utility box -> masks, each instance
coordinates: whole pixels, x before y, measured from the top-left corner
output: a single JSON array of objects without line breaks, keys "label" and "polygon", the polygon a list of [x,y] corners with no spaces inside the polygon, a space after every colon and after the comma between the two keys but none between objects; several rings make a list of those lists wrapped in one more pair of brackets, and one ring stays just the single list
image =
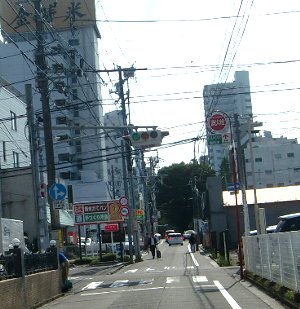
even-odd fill
[{"label": "utility box", "polygon": [[9,250],[9,245],[12,244],[12,239],[17,238],[20,240],[20,246],[24,251],[25,249],[24,232],[23,225],[23,221],[19,220],[4,218],[0,218],[0,254],[5,252]]}]

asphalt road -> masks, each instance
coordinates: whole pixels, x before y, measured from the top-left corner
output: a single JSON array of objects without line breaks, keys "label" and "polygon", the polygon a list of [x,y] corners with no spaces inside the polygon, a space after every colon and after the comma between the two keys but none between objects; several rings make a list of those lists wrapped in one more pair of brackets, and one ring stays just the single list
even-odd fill
[{"label": "asphalt road", "polygon": [[268,296],[246,281],[239,281],[238,267],[220,268],[209,258],[197,252],[193,254],[189,252],[188,242],[184,242],[184,246],[169,246],[164,242],[159,245],[163,258],[153,260],[151,254],[143,254],[143,262],[125,266],[104,269],[96,266],[90,267],[76,267],[70,270],[70,278],[73,283],[73,289],[65,295],[41,307],[44,308],[69,309],[118,308],[169,308],[204,308],[209,309],[213,308],[228,309],[232,308],[237,309],[241,308],[248,309],[263,309],[270,308],[274,309],[285,308],[279,303]]}]

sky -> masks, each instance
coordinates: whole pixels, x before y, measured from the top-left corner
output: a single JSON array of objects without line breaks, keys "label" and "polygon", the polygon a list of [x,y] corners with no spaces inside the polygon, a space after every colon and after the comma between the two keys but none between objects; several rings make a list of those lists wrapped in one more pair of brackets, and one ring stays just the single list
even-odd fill
[{"label": "sky", "polygon": [[[296,0],[275,1],[271,0],[251,0],[246,1],[228,0],[211,0],[207,1],[191,0],[98,0],[99,22],[101,37],[99,41],[99,56],[101,69],[114,69],[117,65],[127,69],[133,65],[137,70],[134,78],[129,80],[130,98],[130,116],[127,121],[138,126],[157,126],[160,130],[169,131],[169,136],[164,138],[162,146],[147,153],[146,157],[159,156],[159,168],[182,162],[188,163],[194,158],[198,158],[206,153],[206,147],[204,125],[205,118],[202,94],[204,85],[233,81],[235,70],[249,70],[253,116],[255,121],[264,122],[261,131],[271,131],[274,137],[300,138],[300,127],[299,123],[300,107],[299,101],[300,89],[300,46],[297,33],[300,23],[300,1]],[[106,83],[102,90],[105,113],[120,108],[120,104],[114,102],[118,97],[111,92],[118,77],[117,73],[102,73],[101,76]],[[199,137],[199,142],[184,143]]]}]

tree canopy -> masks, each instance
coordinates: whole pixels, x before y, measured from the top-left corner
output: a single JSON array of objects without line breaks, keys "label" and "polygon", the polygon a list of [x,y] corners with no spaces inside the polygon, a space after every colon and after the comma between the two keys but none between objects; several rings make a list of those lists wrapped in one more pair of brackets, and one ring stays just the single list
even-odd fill
[{"label": "tree canopy", "polygon": [[187,164],[183,163],[175,164],[163,168],[158,171],[158,175],[161,180],[158,185],[157,200],[157,209],[160,211],[161,217],[158,224],[167,224],[167,229],[174,229],[180,232],[193,227],[193,218],[195,210],[193,206],[195,202],[195,190],[200,193],[205,191],[205,184],[208,176],[214,176],[215,172],[211,169],[209,165],[195,162]]}]

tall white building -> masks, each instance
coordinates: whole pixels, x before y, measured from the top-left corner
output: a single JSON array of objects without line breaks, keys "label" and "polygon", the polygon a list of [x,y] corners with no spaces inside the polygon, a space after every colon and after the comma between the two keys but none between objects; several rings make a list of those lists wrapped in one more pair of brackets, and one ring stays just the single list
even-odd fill
[{"label": "tall white building", "polygon": [[119,127],[123,127],[123,118],[121,110],[114,110],[116,111],[109,112],[104,115],[104,125],[108,127],[116,127],[116,129],[107,128],[105,136],[106,145],[107,163],[107,169],[109,190],[113,198],[117,198],[125,195],[124,182],[124,175],[123,171],[126,166],[123,166],[122,151],[122,132],[123,130]]},{"label": "tall white building", "polygon": [[[253,187],[253,181],[255,178],[255,188],[266,188],[286,186],[296,185],[300,185],[300,146],[297,141],[297,139],[288,139],[283,137],[277,138],[273,138],[270,132],[265,132],[265,136],[252,136],[252,148],[248,142],[247,147],[244,152],[245,156],[245,163],[247,182],[247,188],[252,189]],[[253,154],[253,159],[254,171],[252,170],[251,157],[251,150]],[[253,177],[253,172],[255,173],[255,177]]]},{"label": "tall white building", "polygon": [[[100,88],[102,79],[96,71],[99,67],[98,42],[100,35],[96,22],[97,18],[95,1],[87,0],[74,2],[70,0],[62,1],[48,1],[41,1],[47,14],[41,15],[44,26],[45,50],[44,54],[47,64],[47,73],[49,88],[49,98],[53,131],[54,157],[56,168],[56,177],[63,179],[67,183],[88,178],[90,174],[96,179],[106,180],[107,174],[105,155],[105,142],[100,129],[103,124],[103,113]],[[24,84],[31,83],[33,87],[33,100],[36,117],[41,133],[41,147],[44,151],[42,108],[40,100],[41,96],[37,87],[35,59],[37,51],[37,40],[35,27],[33,1],[22,2],[22,7],[16,3],[11,6],[1,0],[0,9],[2,28],[2,34],[6,43],[0,45],[0,76],[11,82],[19,91],[24,93]],[[44,166],[47,164],[44,157]]]},{"label": "tall white building", "polygon": [[[252,109],[249,79],[249,72],[245,71],[237,71],[234,75],[234,79],[232,82],[226,83],[207,85],[204,86],[203,95],[205,115],[207,120],[213,112],[218,111],[225,113],[229,118],[233,132],[233,126],[234,122],[233,118],[234,114],[238,114],[240,125],[242,126],[247,123],[250,115],[252,115]],[[207,145],[209,162],[210,166],[217,172],[219,172],[221,163],[224,157],[228,158],[229,143],[224,143],[220,144]],[[241,131],[241,140],[247,134],[246,131]],[[207,129],[207,136],[211,134]]]}]

